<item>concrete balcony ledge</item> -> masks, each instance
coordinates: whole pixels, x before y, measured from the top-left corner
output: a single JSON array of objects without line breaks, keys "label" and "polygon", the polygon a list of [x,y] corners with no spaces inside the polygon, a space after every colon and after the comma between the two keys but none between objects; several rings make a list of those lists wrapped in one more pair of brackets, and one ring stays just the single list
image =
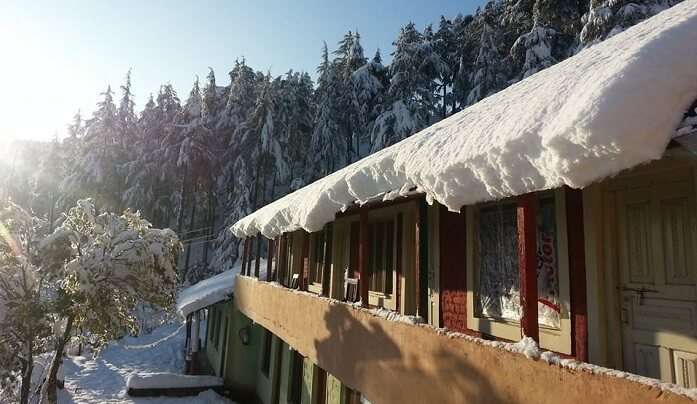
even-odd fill
[{"label": "concrete balcony ledge", "polygon": [[419,324],[417,319],[403,316],[389,319],[374,310],[368,310],[338,301],[288,289],[238,275],[235,285],[234,303],[241,312],[279,337],[350,387],[360,391],[373,403],[575,403],[696,403],[691,398],[697,398],[697,391],[660,383],[654,380],[560,358],[553,354],[539,351],[534,344],[524,340],[516,344],[488,341]]}]

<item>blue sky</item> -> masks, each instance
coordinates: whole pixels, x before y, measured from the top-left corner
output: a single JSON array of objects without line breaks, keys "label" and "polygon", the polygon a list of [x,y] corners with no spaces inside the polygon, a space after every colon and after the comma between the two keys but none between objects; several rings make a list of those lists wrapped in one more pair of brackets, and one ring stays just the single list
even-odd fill
[{"label": "blue sky", "polygon": [[451,17],[474,12],[485,0],[444,0],[440,1],[390,0],[321,1],[317,0],[200,1],[96,1],[32,2],[0,0],[0,76],[5,80],[0,97],[0,139],[14,137],[49,140],[57,131],[60,135],[78,107],[89,116],[100,93],[110,83],[115,90],[121,83],[128,69],[133,67],[133,81],[138,110],[142,107],[148,94],[156,91],[162,83],[171,81],[184,101],[196,74],[205,77],[208,66],[214,68],[219,85],[228,84],[228,73],[236,58],[244,56],[252,67],[279,75],[290,69],[314,72],[319,61],[322,41],[326,40],[331,50],[347,30],[359,30],[366,55],[371,56],[379,46],[387,59],[400,26],[411,20],[420,28],[431,22],[436,25],[441,14]]}]

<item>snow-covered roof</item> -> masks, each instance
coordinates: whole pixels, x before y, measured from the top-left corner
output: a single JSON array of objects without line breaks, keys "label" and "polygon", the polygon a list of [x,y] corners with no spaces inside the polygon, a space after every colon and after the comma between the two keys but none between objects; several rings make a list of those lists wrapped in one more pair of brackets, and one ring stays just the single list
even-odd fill
[{"label": "snow-covered roof", "polygon": [[186,316],[191,313],[199,310],[219,302],[229,299],[233,292],[235,276],[239,271],[239,267],[236,267],[199,282],[181,291],[177,300],[177,310],[182,316]]},{"label": "snow-covered roof", "polygon": [[568,185],[574,188],[580,188],[629,168],[661,157],[685,111],[697,96],[697,1],[689,0],[671,8],[566,60],[539,72],[418,133],[311,184],[268,205],[237,222],[231,229],[237,237],[250,237],[260,232],[268,238],[301,228],[315,232],[334,219],[335,214],[356,202],[361,203],[381,195],[392,197],[413,188],[453,210],[458,210],[464,205]]}]

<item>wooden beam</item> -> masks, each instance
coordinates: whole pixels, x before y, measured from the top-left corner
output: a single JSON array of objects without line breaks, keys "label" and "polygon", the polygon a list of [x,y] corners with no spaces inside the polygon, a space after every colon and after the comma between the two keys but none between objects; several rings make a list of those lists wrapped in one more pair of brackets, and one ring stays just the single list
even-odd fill
[{"label": "wooden beam", "polygon": [[388,201],[384,201],[380,200],[372,201],[360,206],[355,204],[350,206],[344,211],[336,213],[336,218],[338,218],[360,214],[360,211],[366,209],[378,209],[401,204],[409,202],[416,200],[424,200],[424,193],[418,193],[417,194],[413,194]]},{"label": "wooden beam", "polygon": [[272,239],[268,239],[267,261],[266,276],[266,281],[270,281],[272,280],[272,276],[274,256],[274,240]]},{"label": "wooden beam", "polygon": [[517,216],[519,269],[520,281],[520,296],[522,312],[521,325],[523,334],[539,342],[539,332],[537,302],[538,298],[537,283],[537,256],[536,223],[537,199],[534,193],[522,195],[518,199]]},{"label": "wooden beam", "polygon": [[571,332],[572,344],[572,353],[577,360],[587,362],[588,358],[587,308],[586,291],[585,249],[584,230],[583,201],[582,191],[569,188],[565,188],[566,205],[567,237],[569,258],[571,314],[572,326]]},{"label": "wooden beam", "polygon": [[423,198],[418,202],[418,206],[415,223],[415,271],[416,305],[416,314],[420,316],[427,321],[428,317],[428,239],[427,208],[425,200]]},{"label": "wooden beam", "polygon": [[370,250],[369,249],[369,234],[368,213],[368,209],[361,209],[359,215],[360,215],[359,224],[359,262],[360,286],[361,305],[364,307],[369,307],[369,283],[368,266]]}]

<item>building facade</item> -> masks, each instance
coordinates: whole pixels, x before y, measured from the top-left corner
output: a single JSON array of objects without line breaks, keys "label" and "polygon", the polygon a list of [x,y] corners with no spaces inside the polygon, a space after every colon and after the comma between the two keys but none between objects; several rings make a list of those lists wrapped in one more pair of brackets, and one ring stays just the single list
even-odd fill
[{"label": "building facade", "polygon": [[684,2],[598,45],[526,79],[397,144],[288,195],[237,222],[231,231],[244,240],[244,254],[224,320],[209,319],[208,327],[226,350],[210,349],[211,362],[222,364],[215,368],[243,397],[265,403],[485,403],[690,402],[697,394],[697,336],[697,126],[697,2]]}]

